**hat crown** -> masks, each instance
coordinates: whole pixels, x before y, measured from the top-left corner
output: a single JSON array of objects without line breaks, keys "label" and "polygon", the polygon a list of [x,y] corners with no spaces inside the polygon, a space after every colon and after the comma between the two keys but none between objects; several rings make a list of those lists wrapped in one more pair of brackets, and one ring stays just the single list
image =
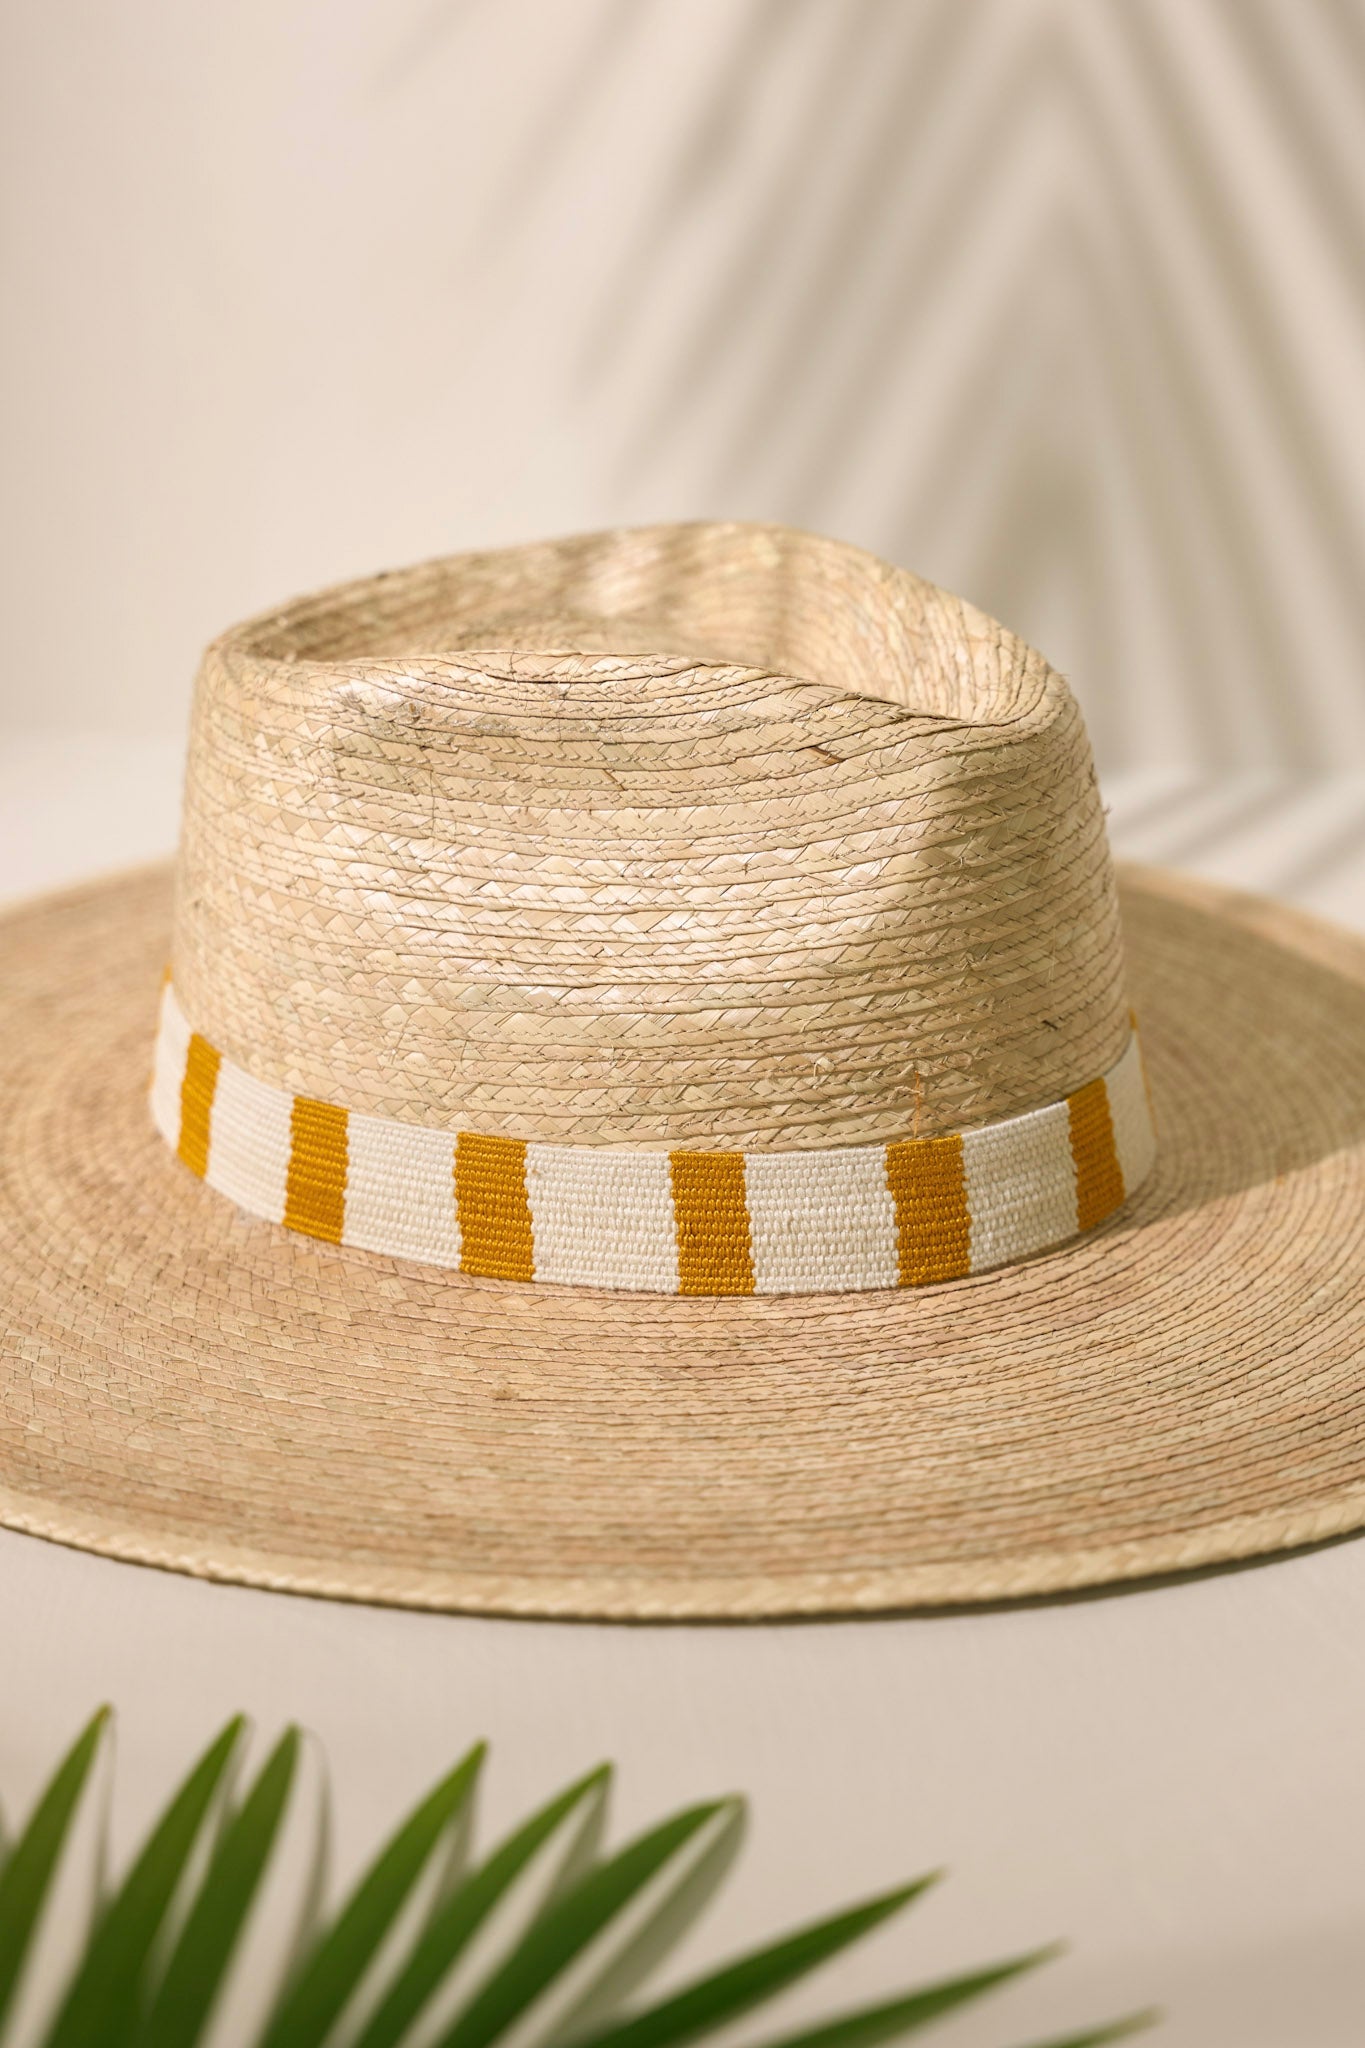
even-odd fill
[{"label": "hat crown", "polygon": [[231,631],[208,650],[195,694],[172,966],[186,1014],[231,1060],[272,1086],[400,1121],[567,1144],[755,1150],[877,1143],[987,1123],[1060,1098],[1114,1064],[1128,1032],[1115,890],[1088,744],[1071,692],[1039,656],[976,610],[856,549],[778,528],[712,525],[613,533],[432,563],[304,600]]}]

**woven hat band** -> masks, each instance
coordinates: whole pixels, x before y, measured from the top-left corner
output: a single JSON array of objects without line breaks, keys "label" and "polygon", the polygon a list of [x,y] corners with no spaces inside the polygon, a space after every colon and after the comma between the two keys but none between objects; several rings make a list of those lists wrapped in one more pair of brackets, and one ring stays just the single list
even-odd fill
[{"label": "woven hat band", "polygon": [[1056,1103],[970,1130],[883,1144],[801,1151],[640,1151],[551,1144],[395,1122],[275,1088],[252,1077],[189,1026],[168,978],[163,991],[152,1088],[153,1120],[185,1166],[247,1212],[321,1240],[496,1278],[699,1296],[844,1292],[943,1282],[1017,1262],[1092,1229],[1115,1212],[1152,1169],[1155,1141],[1135,1026],[1116,1065]]}]

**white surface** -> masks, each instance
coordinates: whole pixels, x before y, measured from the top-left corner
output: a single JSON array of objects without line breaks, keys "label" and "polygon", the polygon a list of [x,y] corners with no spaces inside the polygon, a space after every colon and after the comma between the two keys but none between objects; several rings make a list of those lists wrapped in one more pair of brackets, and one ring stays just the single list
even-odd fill
[{"label": "white surface", "polygon": [[[1016,2043],[1155,2000],[1168,2008],[1168,2048],[1359,2048],[1365,2021],[1365,1542],[1167,1587],[982,1614],[774,1626],[645,1628],[498,1622],[344,1606],[192,1582],[0,1532],[0,1786],[8,1814],[22,1809],[78,1722],[105,1697],[120,1710],[118,1836],[127,1843],[180,1767],[231,1707],[246,1706],[266,1738],[291,1716],[318,1732],[332,1762],[339,1867],[351,1868],[408,1801],[479,1732],[494,1742],[483,1822],[490,1829],[602,1754],[621,1764],[615,1826],[621,1831],[701,1792],[740,1788],[754,1801],[749,1849],[678,1968],[939,1863],[952,1868],[940,1892],[792,1999],[789,2010],[809,2014],[1065,1933],[1072,1955],[944,2031],[961,2048]],[[1365,791],[1358,777],[1310,785],[1154,777],[1110,790],[1118,849],[1284,893],[1365,927]],[[12,893],[149,855],[173,839],[179,750],[49,742],[0,762],[0,872]]]}]

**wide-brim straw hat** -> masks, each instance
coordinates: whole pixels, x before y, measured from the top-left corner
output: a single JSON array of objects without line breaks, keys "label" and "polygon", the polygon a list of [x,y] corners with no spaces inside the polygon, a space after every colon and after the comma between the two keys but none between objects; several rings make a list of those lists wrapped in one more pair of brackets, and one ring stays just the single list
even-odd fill
[{"label": "wide-brim straw hat", "polygon": [[1114,879],[1080,714],[1048,664],[975,610],[853,549],[774,528],[699,526],[616,533],[435,563],[297,602],[216,642],[197,687],[179,868],[108,880],[12,913],[0,927],[1,1518],[9,1525],[120,1557],[271,1587],[424,1606],[561,1616],[741,1617],[992,1600],[1165,1572],[1302,1544],[1365,1522],[1365,945],[1287,910],[1154,873]]}]

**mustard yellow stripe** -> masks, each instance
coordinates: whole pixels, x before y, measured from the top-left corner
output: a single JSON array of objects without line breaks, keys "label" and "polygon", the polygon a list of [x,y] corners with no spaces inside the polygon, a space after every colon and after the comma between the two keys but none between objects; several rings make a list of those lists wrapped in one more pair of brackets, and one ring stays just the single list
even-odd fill
[{"label": "mustard yellow stripe", "polygon": [[535,1278],[532,1224],[525,1178],[526,1146],[524,1141],[459,1132],[457,1139],[454,1170],[456,1199],[461,1241],[461,1269],[470,1274],[524,1281]]},{"label": "mustard yellow stripe", "polygon": [[886,1181],[896,1209],[899,1285],[920,1286],[965,1276],[970,1272],[970,1220],[967,1202],[964,1153],[960,1134],[889,1144],[886,1149]]},{"label": "mustard yellow stripe", "polygon": [[212,1107],[221,1063],[221,1054],[198,1033],[192,1033],[189,1041],[180,1097],[180,1129],[177,1151],[182,1161],[201,1179],[206,1175],[208,1163]]},{"label": "mustard yellow stripe", "polygon": [[291,1145],[283,1222],[289,1228],[326,1241],[340,1243],[343,1234],[348,1163],[348,1113],[344,1108],[303,1097],[294,1097],[291,1113]]},{"label": "mustard yellow stripe", "polygon": [[1101,1077],[1068,1096],[1070,1142],[1076,1173],[1078,1231],[1088,1231],[1114,1212],[1125,1199],[1125,1188],[1117,1151],[1106,1083]]},{"label": "mustard yellow stripe", "polygon": [[685,1295],[743,1295],[755,1292],[743,1154],[673,1151],[669,1156],[679,1267],[679,1292]]}]

